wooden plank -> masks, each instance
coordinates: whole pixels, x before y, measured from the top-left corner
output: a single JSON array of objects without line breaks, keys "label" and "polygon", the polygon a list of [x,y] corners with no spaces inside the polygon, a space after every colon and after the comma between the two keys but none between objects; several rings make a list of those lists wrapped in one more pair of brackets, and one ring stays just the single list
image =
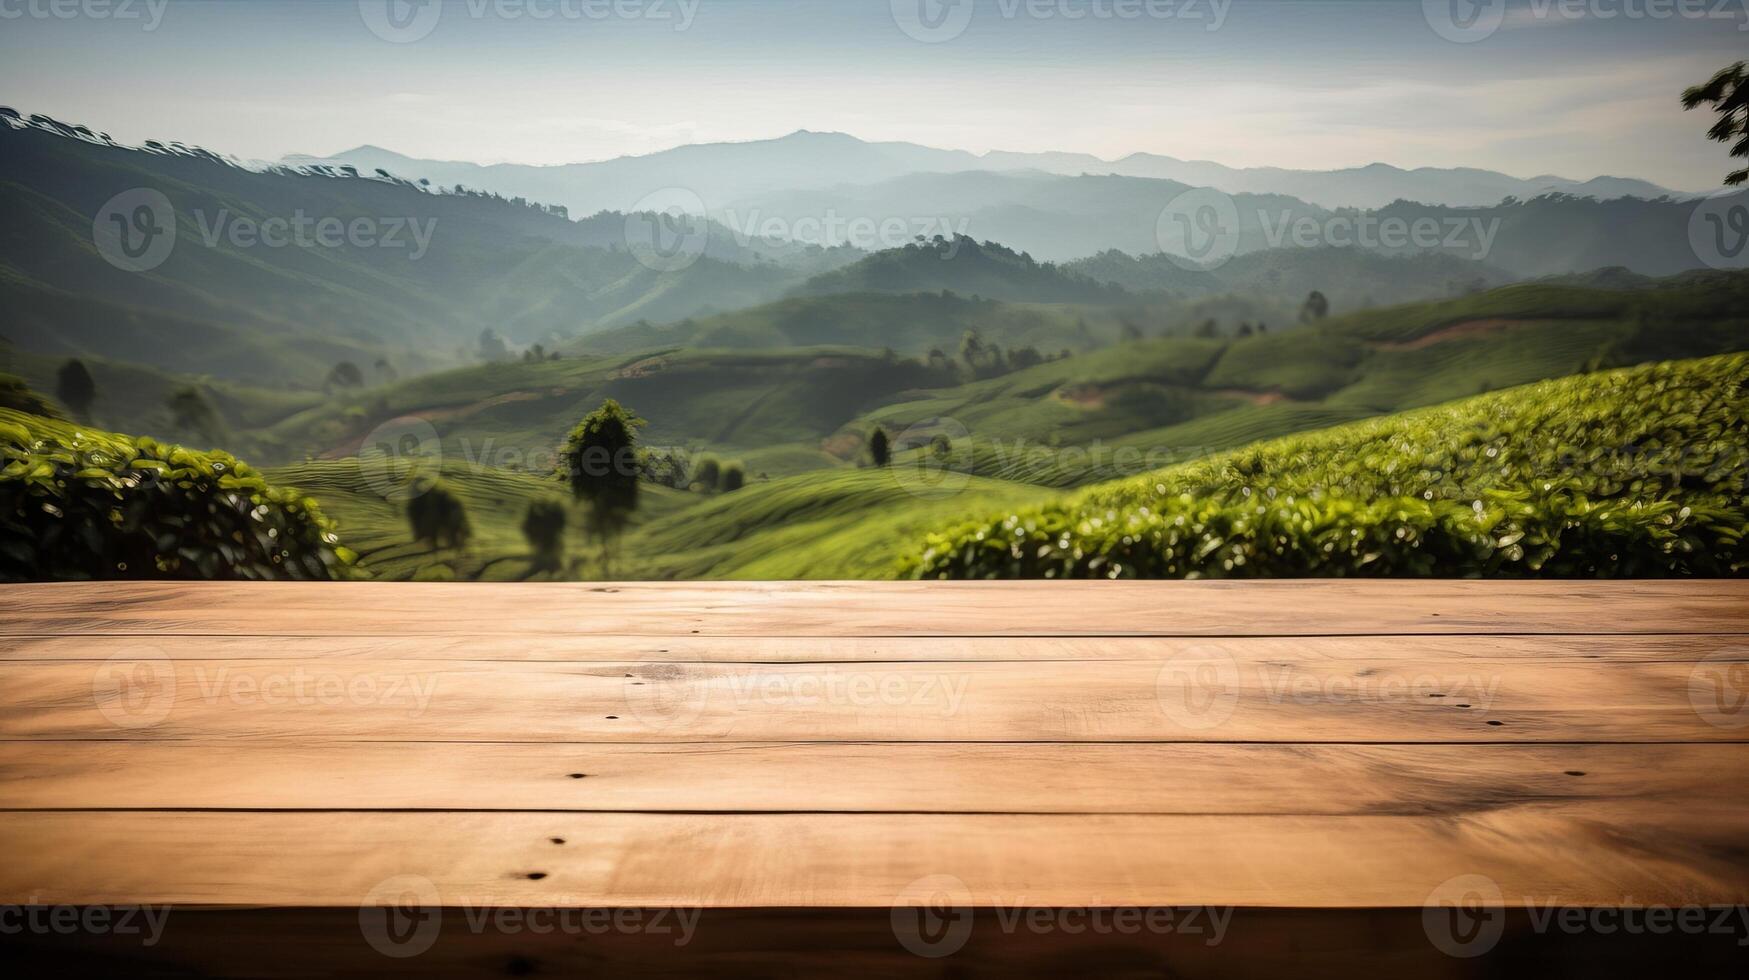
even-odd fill
[{"label": "wooden plank", "polygon": [[112,662],[16,662],[0,673],[0,739],[103,739],[268,738],[406,741],[1239,741],[1326,742],[1735,741],[1749,737],[1749,727],[1726,724],[1694,695],[1696,671],[1718,671],[1718,665],[1622,662],[1602,671],[1590,664],[1487,661],[1243,661],[1214,643],[1169,661],[900,663],[896,664],[589,664],[358,660],[282,661],[176,661],[126,652]]},{"label": "wooden plank", "polygon": [[1526,800],[1592,802],[1654,799],[1673,806],[1728,805],[1749,813],[1749,744],[1638,745],[1554,744],[1423,745],[836,743],[617,744],[169,742],[73,741],[69,742],[0,742],[0,799],[6,809],[457,809],[586,811],[1092,813],[1365,815],[1397,814],[1456,815]]},{"label": "wooden plank", "polygon": [[1638,803],[1523,805],[1457,816],[1150,816],[1114,815],[330,813],[48,811],[0,813],[0,903],[344,906],[400,898],[408,876],[429,880],[433,905],[757,907],[879,907],[902,903],[919,888],[950,891],[956,903],[981,906],[1187,905],[1351,908],[1412,907],[1460,898],[1473,874],[1491,879],[1506,905],[1735,904],[1749,900],[1749,853],[1744,852],[1741,810]]},{"label": "wooden plank", "polygon": [[639,583],[351,583],[58,583],[9,586],[0,632],[13,635],[182,633],[243,635],[530,634],[872,636],[895,635],[1329,635],[1403,633],[1565,633],[1569,634],[1742,633],[1749,630],[1749,580],[1621,581],[1260,580],[1256,581]]},{"label": "wooden plank", "polygon": [[356,635],[352,636],[0,636],[0,661],[103,660],[120,653],[159,653],[181,660],[294,660],[341,659],[600,662],[796,663],[1161,660],[1192,654],[1213,642],[1243,658],[1257,660],[1393,660],[1409,655],[1428,660],[1513,660],[1615,662],[1666,661],[1749,661],[1749,640],[1703,634],[1557,636],[1553,635],[1470,635],[1234,637],[674,637],[451,634],[439,636]]}]

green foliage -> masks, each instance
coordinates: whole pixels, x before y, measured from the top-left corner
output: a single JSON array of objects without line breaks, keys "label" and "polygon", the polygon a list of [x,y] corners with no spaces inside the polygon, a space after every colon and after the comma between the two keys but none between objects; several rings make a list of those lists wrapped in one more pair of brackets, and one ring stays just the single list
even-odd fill
[{"label": "green foliage", "polygon": [[565,503],[554,498],[540,498],[529,502],[521,527],[523,533],[531,548],[533,569],[537,571],[558,571],[564,566],[565,536],[567,517]]},{"label": "green foliage", "polygon": [[327,376],[324,382],[324,389],[337,389],[358,388],[364,386],[364,375],[357,365],[349,361],[343,361],[336,364]]},{"label": "green foliage", "polygon": [[[1732,158],[1749,157],[1749,68],[1741,61],[1718,72],[1708,82],[1688,88],[1683,94],[1682,103],[1685,111],[1709,104],[1720,117],[1707,133],[1710,140],[1728,143],[1735,142],[1730,151]],[[1729,173],[1723,182],[1727,186],[1737,186],[1749,181],[1749,167]]]},{"label": "green foliage", "polygon": [[342,546],[315,502],[290,489],[270,486],[256,470],[224,453],[199,453],[152,440],[99,432],[58,421],[0,408],[0,580],[75,580],[129,578],[224,579],[328,579],[353,577],[354,555]]},{"label": "green foliage", "polygon": [[1640,577],[1742,574],[1749,565],[1743,534],[1749,522],[1749,355],[1732,355],[1560,379],[1438,407],[1263,443],[1090,490],[1052,504],[928,536],[927,550],[905,568],[918,577],[1005,578],[1030,577],[1508,576]]},{"label": "green foliage", "polygon": [[718,488],[721,476],[721,463],[716,457],[707,455],[699,458],[692,471],[691,484],[706,492],[714,491]]},{"label": "green foliage", "polygon": [[869,447],[870,455],[875,465],[881,467],[887,466],[891,458],[891,449],[889,438],[884,429],[877,426],[873,431],[869,439]]},{"label": "green foliage", "polygon": [[563,453],[567,476],[574,496],[590,505],[589,528],[606,543],[621,531],[638,505],[639,471],[636,449],[636,430],[646,423],[612,399],[606,399],[601,406],[578,423],[569,435]]},{"label": "green foliage", "polygon": [[415,541],[428,543],[434,548],[461,548],[466,544],[472,532],[465,505],[443,480],[435,478],[416,478],[417,484],[407,502],[406,514]]},{"label": "green foliage", "polygon": [[723,466],[720,477],[720,489],[726,493],[737,491],[745,485],[745,468],[740,462],[733,462]]}]

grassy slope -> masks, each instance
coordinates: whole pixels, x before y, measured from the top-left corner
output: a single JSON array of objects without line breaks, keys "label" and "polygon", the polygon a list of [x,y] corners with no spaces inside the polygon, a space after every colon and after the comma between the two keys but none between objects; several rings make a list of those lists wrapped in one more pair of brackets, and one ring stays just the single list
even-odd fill
[{"label": "grassy slope", "polygon": [[[1351,314],[1299,330],[1219,342],[1169,338],[1146,340],[947,390],[919,392],[870,412],[861,425],[876,423],[901,432],[925,419],[945,416],[958,421],[973,441],[973,472],[1057,486],[1079,485],[1143,471],[1147,459],[1221,450],[1250,442],[1587,370],[1749,348],[1749,275],[1727,274],[1685,277],[1657,288],[1624,291],[1541,284],[1516,285],[1460,299]],[[1064,464],[1059,447],[1099,440],[1094,456],[1071,455]]]},{"label": "grassy slope", "polygon": [[[635,522],[619,545],[611,577],[629,579],[760,578],[867,578],[883,576],[921,533],[960,512],[965,497],[913,493],[908,470],[867,468],[754,483],[735,493],[708,495],[645,485]],[[271,478],[317,498],[349,547],[358,552],[366,572],[379,578],[402,579],[434,575],[471,580],[519,580],[531,572],[519,525],[529,500],[564,492],[555,480],[447,460],[441,469],[443,479],[467,506],[474,536],[465,548],[437,550],[411,541],[402,506],[375,493],[354,459],[317,461],[274,469]],[[586,536],[574,509],[566,540],[572,566],[559,577],[605,578],[597,544]],[[1036,488],[978,479],[964,489],[991,506],[1024,506],[1046,496]]]}]

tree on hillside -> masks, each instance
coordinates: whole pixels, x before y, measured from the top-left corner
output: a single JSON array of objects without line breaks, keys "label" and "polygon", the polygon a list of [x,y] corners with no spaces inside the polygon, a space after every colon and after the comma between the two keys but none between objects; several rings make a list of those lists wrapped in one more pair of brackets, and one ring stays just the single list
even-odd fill
[{"label": "tree on hillside", "polygon": [[521,526],[521,530],[531,549],[531,563],[534,571],[557,571],[563,567],[565,546],[564,535],[567,522],[566,507],[561,501],[550,498],[541,498],[530,501]]},{"label": "tree on hillside", "polygon": [[1325,318],[1329,312],[1329,304],[1327,298],[1319,291],[1314,290],[1308,295],[1301,308],[1299,318],[1301,323],[1310,323]]},{"label": "tree on hillside", "polygon": [[961,359],[974,374],[984,359],[984,346],[978,332],[974,329],[967,329],[962,336],[959,352]]},{"label": "tree on hillside", "polygon": [[224,427],[216,412],[201,391],[193,386],[183,386],[173,391],[166,400],[166,406],[170,412],[172,428],[181,436],[198,439],[211,447],[224,441]]},{"label": "tree on hillside", "polygon": [[509,355],[509,350],[507,345],[493,328],[485,328],[479,336],[479,358],[488,362],[499,362],[507,359]]},{"label": "tree on hillside", "polygon": [[869,441],[870,453],[875,466],[883,467],[889,465],[891,454],[891,449],[888,436],[882,428],[877,426],[871,434]]},{"label": "tree on hillside", "polygon": [[79,359],[70,359],[57,372],[57,397],[73,414],[78,421],[89,423],[90,411],[96,396],[95,381],[84,364]]},{"label": "tree on hillside", "polygon": [[[1709,139],[1724,143],[1734,143],[1729,154],[1733,158],[1749,158],[1749,70],[1744,62],[1739,62],[1720,71],[1705,83],[1685,90],[1681,99],[1685,111],[1709,104],[1720,117],[1708,131]],[[1730,172],[1723,181],[1726,186],[1737,186],[1749,181],[1749,167]]]},{"label": "tree on hillside", "polygon": [[373,365],[379,381],[389,382],[397,379],[398,373],[386,358],[378,358]]},{"label": "tree on hillside", "polygon": [[705,456],[700,458],[693,470],[691,482],[707,493],[718,489],[721,473],[721,464],[715,457]]},{"label": "tree on hillside", "polygon": [[612,545],[628,523],[638,504],[639,464],[636,449],[636,430],[646,423],[609,398],[576,425],[567,438],[563,456],[570,485],[574,496],[588,505],[587,529],[601,541],[604,568],[611,568]]},{"label": "tree on hillside", "polygon": [[471,526],[467,516],[465,504],[441,480],[433,479],[423,485],[423,490],[408,499],[406,513],[415,542],[428,542],[435,549],[463,547],[471,535]]},{"label": "tree on hillside", "polygon": [[745,471],[743,465],[737,461],[723,467],[720,477],[720,486],[722,491],[726,493],[741,489],[745,483]]},{"label": "tree on hillside", "polygon": [[337,388],[355,388],[362,387],[364,383],[364,377],[362,371],[353,363],[349,361],[343,361],[336,364],[327,376],[324,382],[324,391],[331,391]]}]

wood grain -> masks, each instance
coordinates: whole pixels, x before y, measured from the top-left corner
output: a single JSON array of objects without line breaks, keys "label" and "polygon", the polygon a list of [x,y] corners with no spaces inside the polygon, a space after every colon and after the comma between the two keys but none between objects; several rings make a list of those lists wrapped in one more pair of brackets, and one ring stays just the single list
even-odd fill
[{"label": "wood grain", "polygon": [[182,741],[0,742],[0,806],[11,809],[372,809],[729,812],[1108,813],[1322,815],[1458,815],[1526,802],[1623,802],[1650,798],[1674,807],[1726,805],[1749,810],[1749,744],[1552,744],[1490,745],[830,743],[622,744],[256,742]]},{"label": "wood grain", "polygon": [[441,661],[180,661],[128,655],[110,662],[14,662],[0,677],[0,738],[244,738],[481,741],[1269,741],[1302,742],[1731,741],[1749,737],[1745,729],[1717,725],[1692,701],[1695,664],[1624,662],[1603,670],[1584,663],[1393,661],[1240,661],[1217,644],[1169,661],[900,663],[896,664],[584,664]]},{"label": "wood grain", "polygon": [[430,881],[437,905],[757,907],[878,907],[905,903],[912,888],[940,889],[945,875],[957,901],[979,906],[1224,905],[1287,907],[1412,907],[1459,897],[1465,875],[1483,875],[1497,885],[1506,904],[1735,903],[1749,892],[1749,857],[1741,847],[1741,810],[1638,803],[1537,804],[1459,816],[1197,816],[864,814],[683,814],[104,812],[0,812],[0,896],[31,896],[45,904],[124,903],[341,906],[403,899],[407,875]]},{"label": "wood grain", "polygon": [[1502,633],[1623,634],[1668,633],[1742,633],[1748,631],[1749,580],[1632,581],[1262,580],[1256,581],[631,583],[604,585],[581,583],[56,583],[7,586],[10,603],[0,614],[0,634],[66,634],[348,635],[551,634],[813,636],[1296,635]]}]

